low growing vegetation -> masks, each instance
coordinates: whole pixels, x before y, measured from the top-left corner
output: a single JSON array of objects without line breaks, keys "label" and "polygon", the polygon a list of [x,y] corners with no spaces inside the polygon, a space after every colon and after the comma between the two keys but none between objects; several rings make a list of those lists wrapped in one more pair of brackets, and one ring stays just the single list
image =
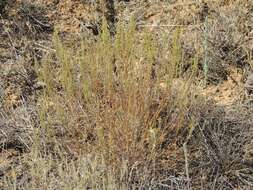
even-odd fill
[{"label": "low growing vegetation", "polygon": [[[182,177],[186,176],[184,172],[184,163],[185,157],[182,146],[190,137],[195,125],[194,113],[189,112],[199,103],[193,89],[197,62],[193,60],[191,70],[187,74],[187,80],[182,77],[180,71],[182,55],[179,43],[179,30],[175,30],[174,41],[169,48],[155,43],[155,37],[146,32],[142,41],[137,34],[134,22],[128,25],[119,24],[116,36],[112,39],[104,21],[102,32],[96,42],[89,42],[84,39],[75,47],[67,47],[56,34],[54,38],[55,53],[45,55],[41,64],[37,64],[38,77],[41,82],[45,83],[45,87],[39,96],[38,103],[39,108],[38,113],[40,127],[35,129],[35,135],[29,163],[29,170],[31,179],[26,188],[38,188],[42,186],[46,188],[55,186],[61,189],[83,189],[87,188],[98,189],[116,189],[140,187],[158,187],[165,176],[160,174],[170,169],[173,175],[173,168],[181,167]],[[168,50],[172,56],[168,58]]]},{"label": "low growing vegetation", "polygon": [[[0,33],[7,38],[6,44],[11,43],[9,53],[0,47],[0,59],[5,60],[7,64],[0,67],[0,189],[12,190],[43,189],[47,190],[112,189],[175,189],[180,190],[203,189],[249,189],[253,187],[252,137],[253,109],[249,93],[243,96],[243,82],[244,78],[243,69],[252,64],[250,49],[245,42],[250,43],[250,33],[242,33],[245,24],[237,26],[235,21],[243,18],[236,8],[241,3],[233,4],[226,0],[222,5],[219,1],[204,3],[189,2],[189,4],[146,1],[56,1],[38,0],[38,2],[23,2],[19,5],[0,3],[0,13],[4,13],[1,24],[5,27]],[[227,12],[237,15],[228,19]],[[15,54],[14,58],[8,58],[9,54]],[[214,7],[220,7],[221,13]],[[10,15],[16,15],[12,21]],[[135,19],[130,19],[130,15],[134,15]],[[233,8],[229,12],[228,5]],[[48,6],[42,6],[44,1]]]}]

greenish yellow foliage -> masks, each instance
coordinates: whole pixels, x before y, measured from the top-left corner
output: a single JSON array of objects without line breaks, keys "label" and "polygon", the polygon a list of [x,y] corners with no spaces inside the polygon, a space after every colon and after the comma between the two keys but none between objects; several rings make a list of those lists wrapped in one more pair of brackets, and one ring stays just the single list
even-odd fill
[{"label": "greenish yellow foliage", "polygon": [[[134,181],[140,185],[149,181],[154,178],[161,167],[171,167],[175,162],[174,156],[179,154],[180,150],[178,142],[187,137],[180,132],[188,129],[188,110],[192,103],[191,89],[196,70],[196,60],[193,64],[193,69],[187,80],[182,78],[182,72],[180,68],[182,64],[182,51],[179,40],[180,30],[175,30],[171,53],[172,57],[168,59],[165,52],[169,51],[166,46],[160,47],[151,33],[147,32],[140,36],[136,30],[135,21],[131,20],[130,24],[118,23],[116,38],[112,39],[104,21],[99,39],[93,43],[84,40],[80,42],[77,49],[65,45],[55,33],[54,38],[55,53],[44,58],[38,70],[39,79],[46,83],[46,88],[41,94],[38,101],[40,125],[34,138],[34,146],[31,153],[30,169],[29,171],[34,178],[28,186],[33,188],[40,187],[47,187],[55,182],[61,189],[84,189],[88,187],[95,189],[127,189],[134,185]],[[174,83],[178,80],[184,81],[182,86],[176,89]],[[50,170],[54,170],[52,177],[46,177]],[[76,162],[69,157],[77,157]],[[166,142],[171,135],[170,143]],[[178,146],[178,150],[171,151]],[[177,159],[183,159],[182,155]],[[159,53],[158,48],[163,53]]]}]

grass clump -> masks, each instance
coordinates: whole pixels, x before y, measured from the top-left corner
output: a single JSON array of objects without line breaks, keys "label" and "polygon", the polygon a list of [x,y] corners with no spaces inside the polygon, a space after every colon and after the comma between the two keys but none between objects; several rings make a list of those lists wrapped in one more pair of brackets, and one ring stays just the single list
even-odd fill
[{"label": "grass clump", "polygon": [[[180,175],[184,178],[184,164],[183,143],[186,142],[188,132],[193,130],[195,119],[189,115],[189,111],[195,105],[197,101],[192,90],[195,73],[195,69],[187,74],[187,80],[183,78],[178,70],[182,62],[179,35],[179,29],[175,32],[173,44],[172,56],[168,58],[165,53],[169,51],[165,46],[157,44],[154,36],[147,32],[141,37],[137,33],[134,21],[129,24],[120,23],[117,28],[117,32],[113,40],[104,21],[101,34],[96,42],[91,42],[83,40],[76,46],[68,47],[62,42],[57,35],[53,36],[56,53],[45,56],[41,64],[37,69],[39,80],[43,81],[46,85],[38,100],[40,127],[36,129],[33,146],[29,163],[31,179],[26,185],[30,188],[44,187],[50,189],[57,187],[61,189],[82,189],[86,188],[99,189],[116,189],[143,188],[151,187],[156,188],[168,185],[168,175]],[[196,67],[197,63],[193,62],[192,68]]]}]

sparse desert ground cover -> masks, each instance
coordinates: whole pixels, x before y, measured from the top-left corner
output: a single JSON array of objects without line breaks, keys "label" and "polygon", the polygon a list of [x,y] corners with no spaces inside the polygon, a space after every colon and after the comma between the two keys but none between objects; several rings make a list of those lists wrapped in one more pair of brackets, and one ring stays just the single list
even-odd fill
[{"label": "sparse desert ground cover", "polygon": [[0,1],[0,188],[5,190],[24,189],[176,189],[253,189],[253,59],[253,2],[249,0],[170,1],[140,0],[91,1],[85,0],[25,0]]}]

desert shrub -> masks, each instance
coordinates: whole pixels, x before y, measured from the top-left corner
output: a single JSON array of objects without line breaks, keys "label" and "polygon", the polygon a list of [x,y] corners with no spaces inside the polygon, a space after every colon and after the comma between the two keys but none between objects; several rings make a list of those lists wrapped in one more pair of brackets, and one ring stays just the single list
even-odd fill
[{"label": "desert shrub", "polygon": [[189,168],[192,188],[215,189],[232,189],[236,188],[243,189],[251,188],[252,184],[252,168],[249,166],[251,162],[249,158],[251,148],[247,151],[245,147],[251,147],[249,144],[251,138],[250,133],[252,113],[251,113],[240,104],[234,105],[230,107],[219,107],[208,101],[198,116],[198,123],[196,127],[192,138],[188,146],[193,148],[190,154],[193,155],[189,163]]},{"label": "desert shrub", "polygon": [[[84,40],[76,47],[67,47],[56,34],[54,38],[55,54],[45,56],[41,66],[37,66],[39,79],[47,85],[38,100],[40,125],[35,136],[34,151],[32,159],[37,163],[37,156],[42,159],[56,157],[62,161],[49,161],[44,163],[49,167],[47,173],[55,166],[55,176],[61,177],[63,170],[73,166],[72,171],[77,173],[77,180],[81,181],[78,164],[88,164],[85,179],[82,183],[84,187],[103,188],[112,187],[112,189],[132,187],[136,186],[156,187],[161,176],[156,174],[169,169],[172,176],[176,170],[184,172],[184,157],[182,146],[186,139],[188,133],[194,126],[194,119],[189,113],[189,109],[198,103],[193,91],[193,81],[197,63],[193,61],[192,70],[186,79],[180,78],[180,48],[176,29],[171,59],[166,56],[167,49],[160,47],[156,44],[155,37],[147,32],[140,38],[135,29],[134,20],[130,25],[118,24],[116,38],[112,39],[104,21],[99,39],[95,42],[91,43]],[[84,159],[84,162],[73,161],[76,159]],[[90,157],[94,158],[93,162],[86,160]],[[73,180],[72,187],[76,185]]]},{"label": "desert shrub", "polygon": [[[176,28],[167,42],[167,34],[162,39],[147,32],[137,32],[134,20],[130,24],[118,23],[116,37],[112,38],[105,22],[98,37],[93,40],[82,39],[73,43],[67,43],[58,36],[56,31],[53,38],[54,47],[35,65],[38,77],[38,83],[43,90],[38,95],[37,103],[39,123],[32,129],[33,135],[30,152],[23,155],[17,163],[23,166],[21,173],[19,167],[3,177],[5,189],[196,189],[230,189],[251,187],[252,169],[248,166],[250,162],[244,161],[245,147],[249,149],[247,153],[251,157],[250,131],[252,112],[240,105],[224,109],[206,100],[210,98],[200,96],[195,85],[199,82],[196,77],[199,65],[203,63],[203,55],[207,53],[209,63],[214,62],[212,51],[221,54],[213,50],[210,41],[207,47],[208,52],[197,50],[185,52],[187,38],[182,38],[181,28]],[[216,71],[212,71],[212,65],[208,64],[206,80],[219,81],[221,76],[215,75]],[[216,32],[207,34],[209,39],[220,42]],[[224,73],[225,66],[214,70]],[[17,112],[17,116],[23,116]]]},{"label": "desert shrub", "polygon": [[24,37],[26,34],[28,38],[37,38],[41,37],[42,33],[46,34],[47,33],[51,33],[53,30],[53,28],[49,22],[49,17],[45,14],[47,11],[46,7],[35,4],[33,4],[26,2],[22,2],[24,3],[21,3],[17,13],[18,13],[19,18],[15,20],[17,20],[22,21],[17,23],[19,28],[19,33],[23,33]]}]

